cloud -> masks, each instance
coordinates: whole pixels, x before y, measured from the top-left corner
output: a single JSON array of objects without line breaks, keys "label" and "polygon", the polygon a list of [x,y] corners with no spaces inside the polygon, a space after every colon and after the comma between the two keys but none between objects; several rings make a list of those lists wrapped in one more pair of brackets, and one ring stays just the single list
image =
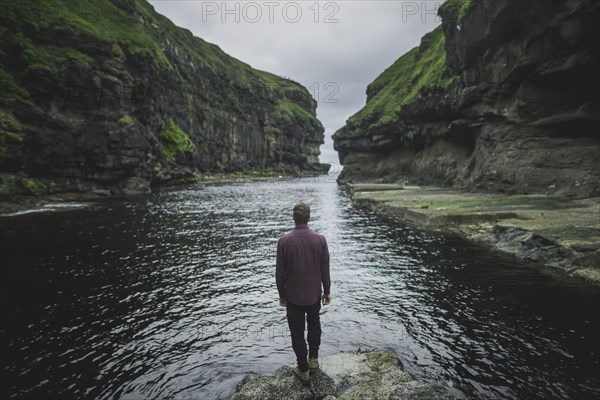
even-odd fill
[{"label": "cloud", "polygon": [[319,102],[318,115],[326,129],[326,138],[321,157],[322,162],[337,161],[330,136],[366,103],[366,86],[402,55],[419,44],[422,36],[441,23],[434,13],[443,1],[364,0],[360,1],[218,1],[186,0],[150,0],[156,10],[170,19],[177,25],[189,29],[193,34],[219,46],[227,53],[257,68],[290,78],[306,86]]}]

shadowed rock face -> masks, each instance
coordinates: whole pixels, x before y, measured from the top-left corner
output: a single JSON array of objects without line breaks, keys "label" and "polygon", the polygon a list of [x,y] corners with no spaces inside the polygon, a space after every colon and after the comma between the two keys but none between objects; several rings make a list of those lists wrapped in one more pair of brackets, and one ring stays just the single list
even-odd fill
[{"label": "shadowed rock face", "polygon": [[312,372],[309,385],[303,384],[294,374],[291,368],[286,366],[280,368],[272,375],[261,376],[247,383],[233,396],[231,400],[278,400],[282,399],[301,400],[332,399],[349,400],[369,399],[378,400],[398,400],[402,399],[417,400],[449,400],[453,398],[443,390],[414,380],[404,371],[398,358],[393,352],[371,352],[369,353],[343,353],[326,357],[320,359],[320,369]]},{"label": "shadowed rock face", "polygon": [[[367,105],[334,135],[334,143],[344,167],[339,180],[343,182],[404,182],[433,185],[457,186],[513,193],[541,193],[583,197],[600,195],[599,111],[598,74],[599,41],[597,31],[600,3],[592,0],[521,1],[517,0],[478,0],[467,4],[467,0],[451,0],[440,9],[442,27],[424,37],[420,47],[403,56],[369,86]],[[444,60],[445,67],[432,60]]]},{"label": "shadowed rock face", "polygon": [[29,2],[10,1],[3,3],[0,77],[2,81],[0,156],[5,172],[24,172],[38,181],[24,183],[53,191],[66,190],[84,191],[109,189],[114,193],[147,192],[152,184],[188,176],[194,171],[274,170],[280,173],[323,172],[318,157],[324,129],[315,116],[316,103],[305,88],[295,82],[252,68],[169,21],[144,0],[45,1],[34,0]]}]

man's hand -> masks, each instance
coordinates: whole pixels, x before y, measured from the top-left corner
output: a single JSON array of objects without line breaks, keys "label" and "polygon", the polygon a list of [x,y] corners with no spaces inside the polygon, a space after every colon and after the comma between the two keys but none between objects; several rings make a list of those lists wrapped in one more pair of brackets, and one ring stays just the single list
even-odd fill
[{"label": "man's hand", "polygon": [[323,295],[323,305],[329,305],[331,302],[331,294],[327,295]]},{"label": "man's hand", "polygon": [[280,306],[285,307],[287,306],[287,303],[285,298],[280,298],[279,301]]}]

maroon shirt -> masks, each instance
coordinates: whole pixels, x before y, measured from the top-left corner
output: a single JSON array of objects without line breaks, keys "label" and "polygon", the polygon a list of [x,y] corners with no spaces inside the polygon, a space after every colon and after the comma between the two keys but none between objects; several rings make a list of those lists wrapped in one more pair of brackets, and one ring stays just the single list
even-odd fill
[{"label": "maroon shirt", "polygon": [[298,225],[295,229],[287,233],[279,239],[277,247],[276,272],[276,283],[280,298],[284,298],[293,304],[302,305],[313,305],[321,299],[321,282],[325,296],[330,294],[330,260],[327,242],[324,236],[312,230],[306,225]]}]

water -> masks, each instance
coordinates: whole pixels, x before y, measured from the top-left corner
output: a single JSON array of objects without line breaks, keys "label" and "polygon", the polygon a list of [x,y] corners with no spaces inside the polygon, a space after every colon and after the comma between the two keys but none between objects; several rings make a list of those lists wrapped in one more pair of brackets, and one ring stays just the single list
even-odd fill
[{"label": "water", "polygon": [[346,351],[387,349],[397,351],[407,370],[420,379],[450,388],[452,393],[478,399],[590,399],[599,396],[599,291],[565,279],[560,283],[537,270],[525,267],[451,238],[419,232],[351,208],[349,200],[334,184],[323,177],[289,181],[234,184],[171,190],[125,200],[111,200],[1,218],[1,398],[227,399],[244,376],[269,372],[294,361],[283,308],[278,306],[274,277],[276,239],[292,227],[291,206],[302,199],[312,204],[312,228],[326,235],[330,243],[333,304],[322,308],[323,338],[321,356]]}]

